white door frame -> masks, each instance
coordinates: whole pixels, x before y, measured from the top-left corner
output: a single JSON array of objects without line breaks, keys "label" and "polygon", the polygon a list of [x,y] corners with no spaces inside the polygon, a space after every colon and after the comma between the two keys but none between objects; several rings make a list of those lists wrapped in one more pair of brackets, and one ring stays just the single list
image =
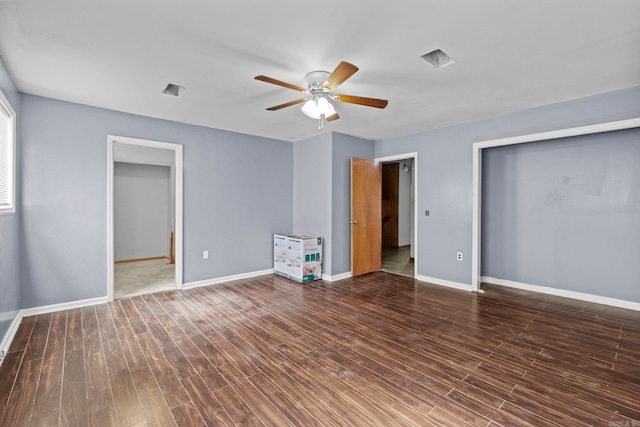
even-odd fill
[{"label": "white door frame", "polygon": [[177,144],[132,138],[112,135],[108,135],[107,148],[107,251],[107,301],[113,301],[114,293],[114,181],[114,143],[127,144],[155,148],[174,150],[175,176],[175,239],[175,273],[176,289],[183,289],[183,150],[183,145]]},{"label": "white door frame", "polygon": [[482,149],[487,148],[564,138],[640,127],[640,118],[617,121],[546,132],[473,143],[473,202],[472,209],[473,213],[472,236],[472,291],[476,292],[480,289],[481,277],[481,220],[482,156]]},{"label": "white door frame", "polygon": [[418,168],[418,152],[407,153],[376,158],[373,160],[378,163],[385,163],[408,159],[413,159],[412,169],[413,176],[414,192],[413,196],[414,200],[414,234],[412,243],[414,246],[414,278],[418,277],[419,252],[418,247],[418,205],[419,207],[418,199],[419,189]]}]

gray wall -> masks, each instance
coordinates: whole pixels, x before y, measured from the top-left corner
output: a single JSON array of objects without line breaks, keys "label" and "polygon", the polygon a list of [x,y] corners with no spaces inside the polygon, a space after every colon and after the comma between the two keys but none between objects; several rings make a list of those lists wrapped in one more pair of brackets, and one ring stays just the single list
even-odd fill
[{"label": "gray wall", "polygon": [[[183,144],[184,151],[184,282],[192,282],[272,268],[272,234],[292,228],[292,182],[293,148],[292,143],[139,116],[23,94],[19,138],[22,150],[19,166],[23,184],[22,192],[21,307],[25,308],[103,296],[107,294],[106,198],[107,184],[107,134]],[[202,250],[209,250],[209,259],[202,260]]]},{"label": "gray wall", "polygon": [[483,151],[482,274],[496,278],[600,295],[605,287],[607,296],[640,303],[640,129],[621,131],[488,149]]},{"label": "gray wall", "polygon": [[[506,137],[640,117],[640,86],[618,91],[512,113],[500,116],[404,136],[376,141],[376,157],[381,157],[415,151],[419,153],[419,179],[418,212],[430,211],[430,217],[419,215],[418,256],[418,274],[470,285],[471,281],[472,172],[472,143]],[[607,296],[611,294],[608,284],[604,284],[597,294]],[[455,257],[457,250],[464,253],[463,261],[456,261]]]},{"label": "gray wall", "polygon": [[[4,338],[11,323],[15,318],[20,307],[20,280],[19,229],[20,224],[19,219],[21,211],[19,196],[16,201],[16,213],[0,215],[0,343]],[[1,57],[0,60],[0,89],[9,102],[16,113],[18,125],[21,121],[20,104],[20,96]],[[21,148],[18,140],[17,147],[17,156],[20,157]],[[18,175],[18,195],[21,189]]]},{"label": "gray wall", "polygon": [[116,261],[163,256],[169,256],[170,214],[174,208],[170,199],[172,183],[170,179],[170,166],[161,166],[114,162],[114,252]]},{"label": "gray wall", "polygon": [[[418,257],[416,274],[451,281],[470,284],[471,265],[470,261],[471,241],[472,161],[471,142],[475,141],[473,128],[465,129],[465,125],[461,125],[461,129],[449,128],[436,130],[394,139],[376,141],[376,157],[382,157],[410,152],[418,152],[418,213]],[[463,262],[456,261],[456,254],[459,250],[466,254]],[[423,216],[425,209],[430,211],[430,217]]]},{"label": "gray wall", "polygon": [[350,238],[350,157],[374,159],[374,142],[333,132],[324,134],[294,143],[294,231],[303,233],[320,235],[324,238],[323,257],[323,274],[333,276],[351,271]]},{"label": "gray wall", "polygon": [[[283,232],[293,231],[297,233],[321,236],[323,240],[323,249],[322,260],[323,274],[331,274],[332,268],[331,208],[332,204],[331,184],[332,180],[331,169],[331,133],[326,133],[293,144],[294,157],[293,190],[293,230],[283,230]],[[283,189],[287,188],[287,183],[283,183]]]},{"label": "gray wall", "polygon": [[332,275],[344,274],[351,271],[351,238],[350,213],[351,209],[350,176],[350,161],[351,157],[374,159],[374,142],[334,132],[332,136],[332,213]]}]

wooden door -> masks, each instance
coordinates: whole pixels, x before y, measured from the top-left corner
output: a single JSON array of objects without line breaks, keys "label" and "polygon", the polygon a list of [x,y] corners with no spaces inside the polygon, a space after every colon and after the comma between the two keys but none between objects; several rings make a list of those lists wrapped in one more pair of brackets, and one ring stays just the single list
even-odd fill
[{"label": "wooden door", "polygon": [[381,270],[381,165],[371,160],[356,158],[351,158],[351,270],[353,276]]},{"label": "wooden door", "polygon": [[399,171],[400,173],[399,163],[388,163],[382,165],[382,202],[381,207],[382,215],[382,247],[398,247],[399,213]]}]

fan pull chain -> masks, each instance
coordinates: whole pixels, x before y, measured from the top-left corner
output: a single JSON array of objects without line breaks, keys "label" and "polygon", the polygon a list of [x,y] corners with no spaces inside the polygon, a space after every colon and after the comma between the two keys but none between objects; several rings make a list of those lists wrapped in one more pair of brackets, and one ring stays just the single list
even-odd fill
[{"label": "fan pull chain", "polygon": [[325,116],[324,114],[321,114],[319,120],[318,130],[322,130],[324,126],[324,122]]}]

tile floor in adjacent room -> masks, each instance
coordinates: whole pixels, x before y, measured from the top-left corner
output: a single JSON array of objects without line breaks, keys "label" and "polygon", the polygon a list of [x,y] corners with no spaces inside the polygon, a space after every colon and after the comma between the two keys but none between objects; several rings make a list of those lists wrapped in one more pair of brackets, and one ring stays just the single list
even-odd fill
[{"label": "tile floor in adjacent room", "polygon": [[160,259],[120,263],[115,263],[114,288],[114,298],[118,299],[135,295],[140,295],[155,292],[175,289],[175,264],[168,264],[168,259]]},{"label": "tile floor in adjacent room", "polygon": [[382,271],[411,277],[415,277],[414,266],[414,262],[410,254],[410,246],[404,246],[400,247],[390,247],[382,248]]}]

